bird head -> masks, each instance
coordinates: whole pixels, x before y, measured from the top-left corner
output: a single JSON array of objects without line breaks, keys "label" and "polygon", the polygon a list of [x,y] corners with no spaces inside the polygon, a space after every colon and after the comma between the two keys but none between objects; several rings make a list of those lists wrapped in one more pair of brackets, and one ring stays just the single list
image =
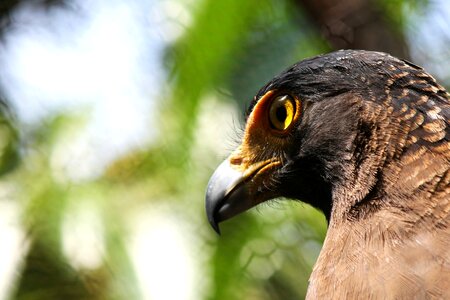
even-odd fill
[{"label": "bird head", "polygon": [[[435,83],[434,79],[420,68],[406,61],[397,59],[384,53],[366,51],[346,50],[319,56],[302,61],[292,66],[266,84],[257,94],[248,109],[244,134],[241,143],[216,170],[209,181],[206,194],[206,210],[208,219],[213,228],[219,233],[218,224],[263,202],[278,197],[296,199],[309,203],[323,211],[329,221],[338,212],[343,215],[359,214],[365,200],[380,197],[387,187],[387,176],[393,181],[401,173],[387,170],[398,170],[394,164],[415,145],[424,146],[426,141],[417,137],[427,136],[422,125],[433,121],[430,114],[425,113],[431,109],[429,101],[422,101],[446,95],[444,89]],[[376,203],[371,203],[365,210],[377,208]]]}]

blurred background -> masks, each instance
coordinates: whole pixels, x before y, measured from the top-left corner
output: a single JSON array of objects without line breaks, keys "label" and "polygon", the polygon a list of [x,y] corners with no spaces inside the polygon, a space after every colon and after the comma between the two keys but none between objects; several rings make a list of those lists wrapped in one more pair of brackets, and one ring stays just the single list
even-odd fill
[{"label": "blurred background", "polygon": [[353,48],[385,51],[423,66],[444,85],[450,87],[450,2],[443,0],[283,0],[218,1],[208,0],[0,0],[0,299],[303,299],[308,278],[326,232],[326,223],[321,213],[306,205],[291,201],[271,202],[222,224],[222,236],[217,236],[207,222],[204,211],[204,194],[207,181],[215,168],[239,142],[245,108],[259,88],[287,66],[304,58],[342,48]]}]

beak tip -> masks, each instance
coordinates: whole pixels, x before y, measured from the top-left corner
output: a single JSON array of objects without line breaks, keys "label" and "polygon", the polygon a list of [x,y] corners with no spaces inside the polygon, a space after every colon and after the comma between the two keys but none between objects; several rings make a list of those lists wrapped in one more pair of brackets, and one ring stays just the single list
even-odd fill
[{"label": "beak tip", "polygon": [[206,213],[207,219],[210,225],[214,230],[216,233],[220,235],[220,232],[219,223],[217,219],[217,214],[216,210],[215,201],[211,201],[211,196],[210,198],[208,193],[207,195],[206,200]]},{"label": "beak tip", "polygon": [[216,233],[220,235],[220,230],[219,225],[217,220],[216,209],[215,201],[211,201],[211,199],[209,196],[209,194],[207,194],[206,201],[206,213],[207,219],[210,225],[214,230]]},{"label": "beak tip", "polygon": [[209,222],[211,226],[218,235],[221,235],[220,228],[217,222],[214,221],[216,220],[209,220]]}]

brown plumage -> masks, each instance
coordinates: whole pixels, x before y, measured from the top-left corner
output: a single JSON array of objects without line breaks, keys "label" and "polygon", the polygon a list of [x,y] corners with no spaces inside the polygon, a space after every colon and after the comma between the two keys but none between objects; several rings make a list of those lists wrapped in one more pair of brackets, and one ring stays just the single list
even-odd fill
[{"label": "brown plumage", "polygon": [[312,58],[298,63],[276,77],[261,89],[250,106],[243,142],[216,171],[211,179],[207,190],[206,209],[210,223],[218,231],[217,224],[266,200],[282,196],[307,202],[324,211],[329,223],[326,239],[310,279],[307,299],[450,299],[450,131],[449,127],[450,107],[449,93],[421,68],[383,53],[364,51],[346,50]]}]

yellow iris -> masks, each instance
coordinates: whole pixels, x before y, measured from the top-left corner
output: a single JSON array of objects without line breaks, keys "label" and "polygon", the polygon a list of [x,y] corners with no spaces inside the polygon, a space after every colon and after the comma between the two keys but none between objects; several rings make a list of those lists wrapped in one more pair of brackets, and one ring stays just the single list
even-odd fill
[{"label": "yellow iris", "polygon": [[291,97],[287,95],[282,95],[284,96],[279,96],[274,99],[271,104],[269,111],[269,117],[270,123],[273,128],[277,130],[283,131],[287,129],[292,122],[294,118],[295,112],[295,102]]}]

